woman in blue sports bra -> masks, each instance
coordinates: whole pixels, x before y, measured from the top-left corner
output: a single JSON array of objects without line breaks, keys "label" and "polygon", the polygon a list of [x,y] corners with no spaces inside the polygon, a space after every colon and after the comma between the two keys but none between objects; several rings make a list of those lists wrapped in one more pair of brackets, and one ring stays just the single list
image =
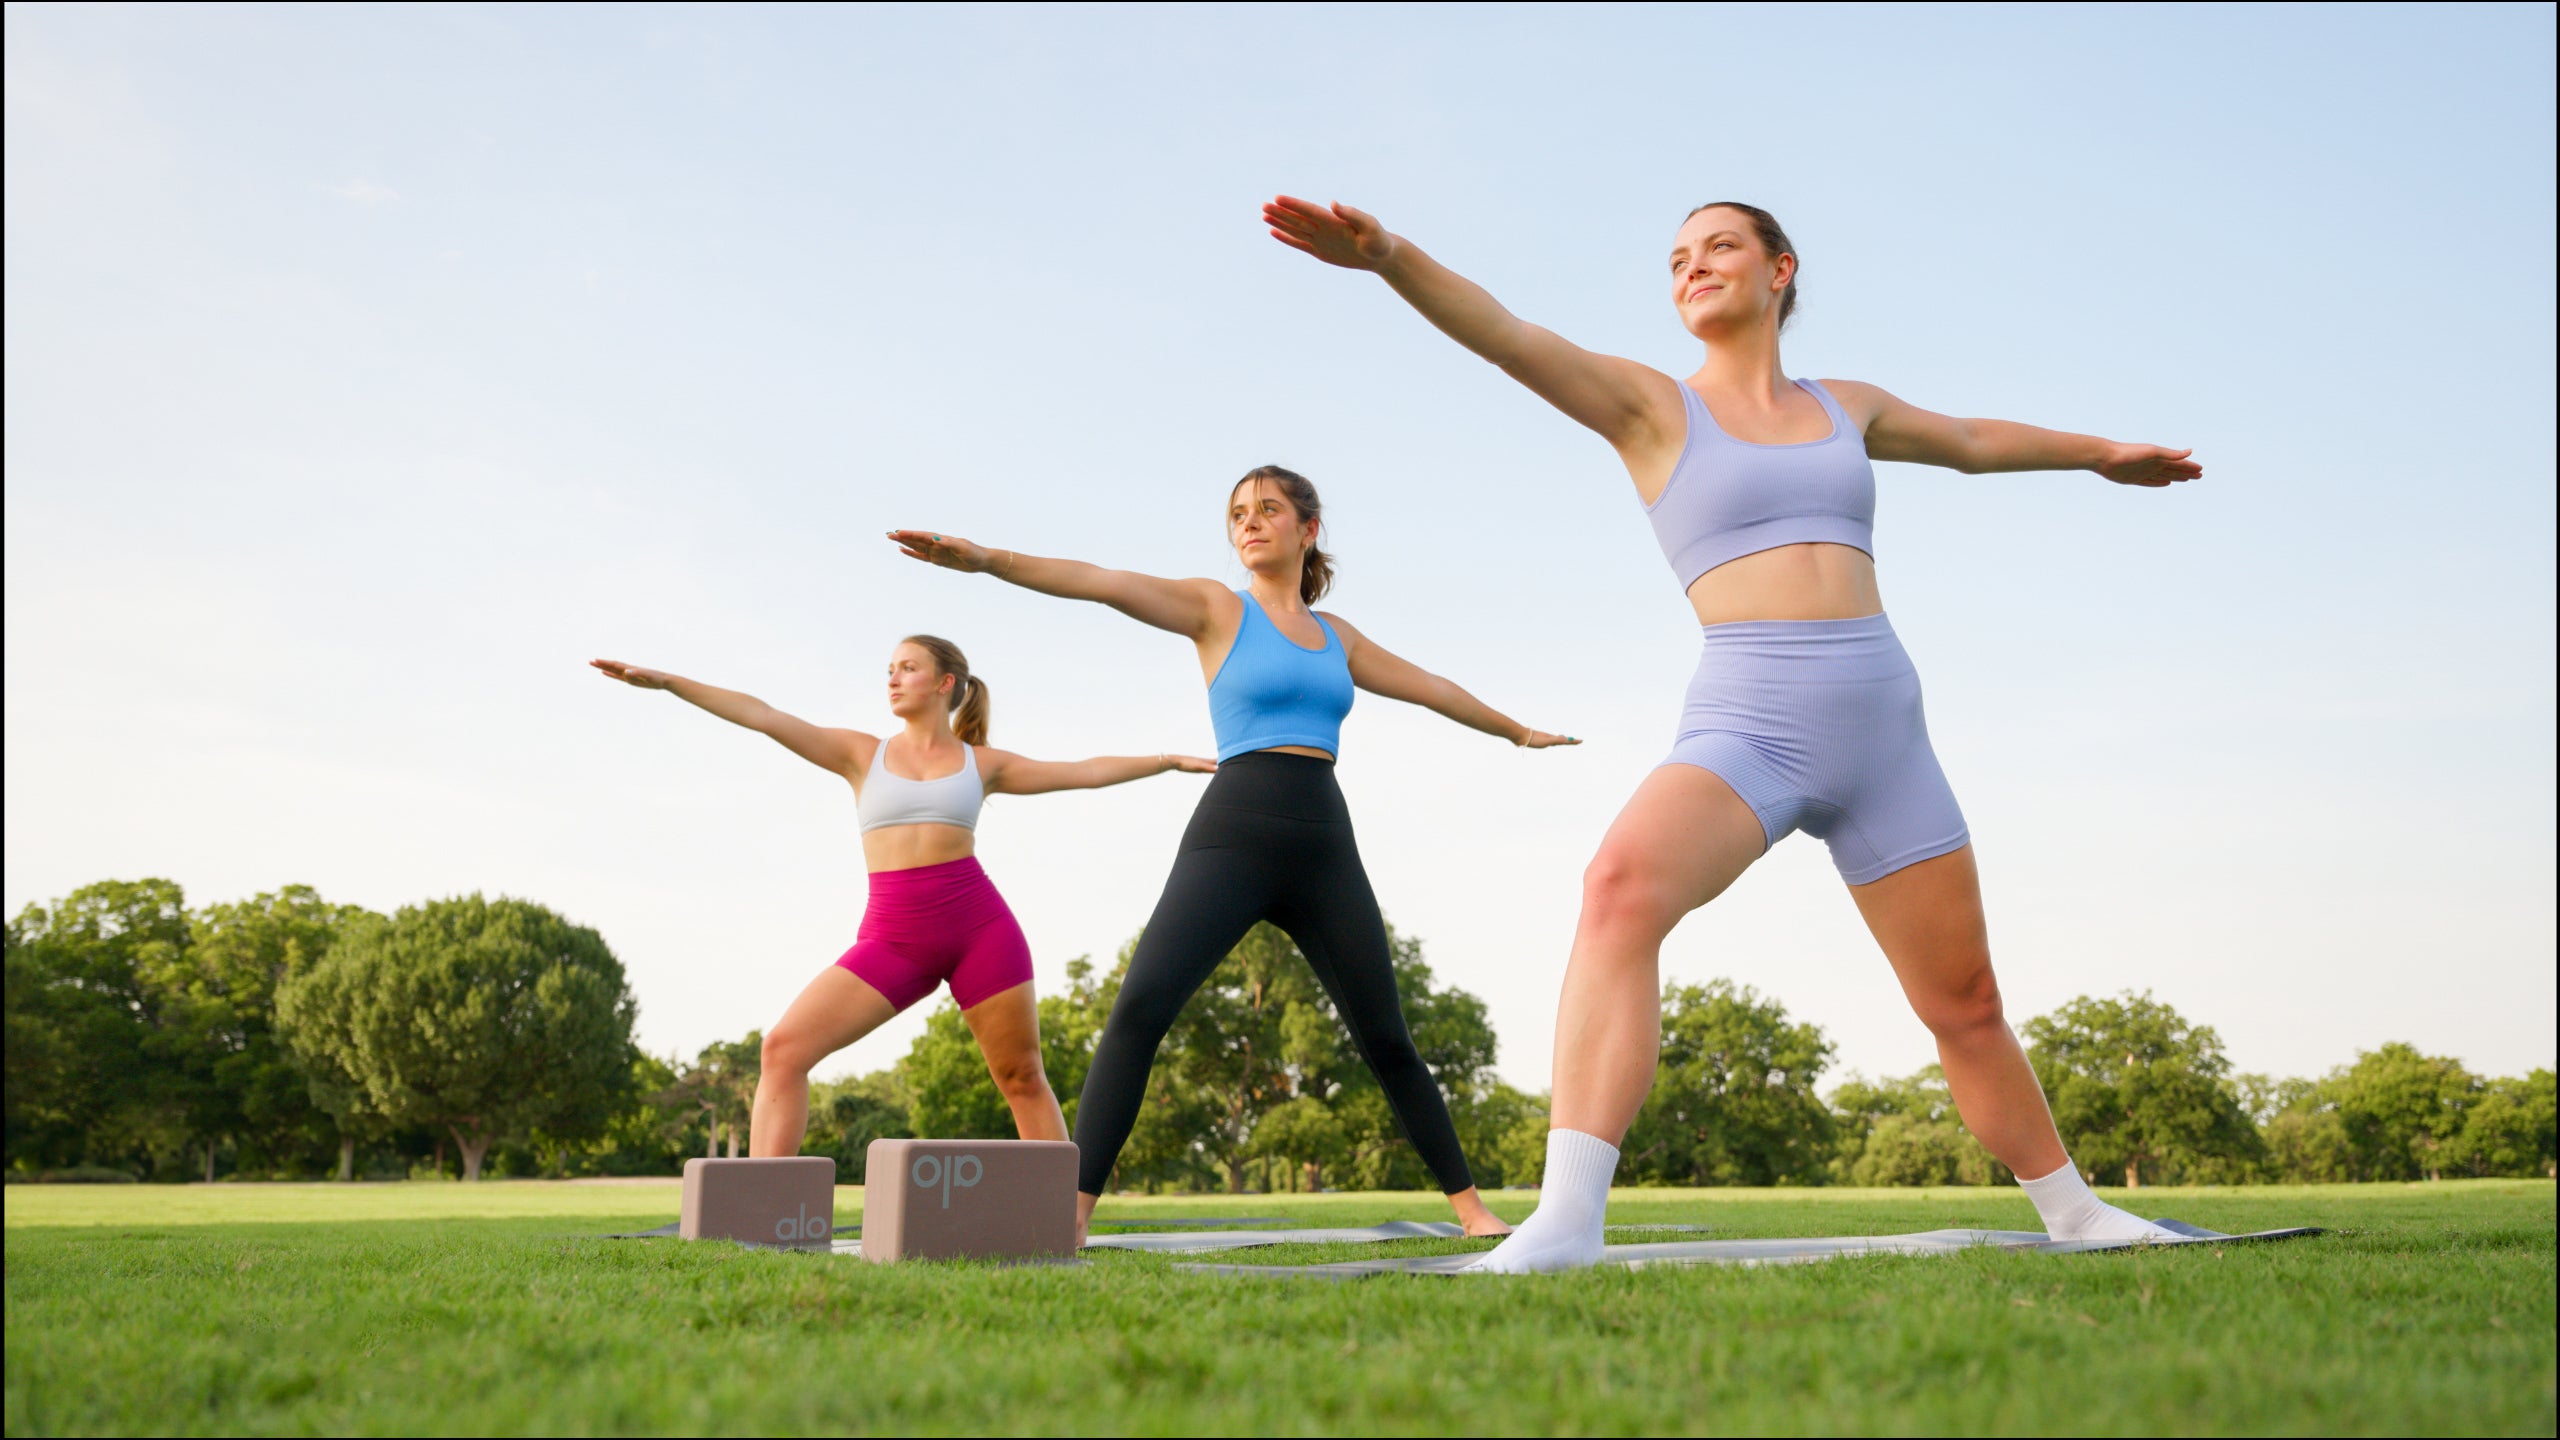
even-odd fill
[{"label": "woman in blue sports bra", "polygon": [[1079,1236],[1139,1113],[1156,1050],[1189,998],[1257,920],[1268,920],[1289,935],[1311,964],[1406,1133],[1471,1235],[1502,1234],[1509,1228],[1480,1201],[1439,1087],[1418,1054],[1401,1012],[1385,929],[1333,770],[1341,723],[1358,689],[1425,706],[1459,723],[1533,749],[1578,742],[1514,722],[1450,682],[1389,653],[1338,617],[1311,608],[1330,586],[1333,562],[1318,545],[1322,505],[1312,484],[1294,472],[1268,465],[1247,474],[1229,494],[1229,538],[1252,581],[1241,591],[1204,579],[1176,580],[981,547],[954,536],[908,530],[890,534],[909,556],[962,571],[984,571],[1043,594],[1097,601],[1194,641],[1208,688],[1220,766],[1195,811],[1161,898],[1142,934],[1082,1090],[1074,1137],[1080,1151]]},{"label": "woman in blue sports bra", "polygon": [[2035,1076],[2003,1016],[1966,824],[1928,742],[1917,675],[1884,613],[1873,566],[1874,457],[1979,472],[2085,468],[2123,485],[2163,487],[2201,474],[2188,452],[1923,411],[1868,383],[1788,379],[1779,362],[1779,334],[1797,300],[1795,248],[1768,211],[1723,201],[1688,214],[1668,255],[1673,304],[1705,358],[1685,380],[1580,347],[1514,316],[1489,295],[1358,210],[1279,197],[1262,211],[1272,238],[1332,265],[1375,272],[1434,325],[1614,445],[1703,630],[1704,650],[1673,749],[1621,812],[1585,874],[1583,908],[1559,1007],[1548,1158],[1538,1211],[1476,1268],[1520,1272],[1594,1263],[1619,1142],[1649,1092],[1659,1048],[1659,945],[1683,916],[1714,899],[1771,845],[1798,828],[1821,837],[1910,1000],[1931,1031],[1965,1125],[2016,1174],[2056,1239],[2165,1238],[2169,1233],[2097,1200],[2068,1161]]}]

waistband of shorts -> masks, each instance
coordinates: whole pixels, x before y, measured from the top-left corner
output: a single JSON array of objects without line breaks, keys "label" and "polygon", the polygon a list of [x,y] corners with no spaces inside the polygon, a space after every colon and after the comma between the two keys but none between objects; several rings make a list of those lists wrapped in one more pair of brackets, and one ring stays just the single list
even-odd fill
[{"label": "waistband of shorts", "polygon": [[1888,613],[1880,612],[1874,615],[1841,619],[1775,620],[1734,621],[1702,626],[1702,638],[1708,643],[1756,640],[1810,643],[1889,637],[1895,635]]},{"label": "waistband of shorts", "polygon": [[1728,656],[1760,658],[1773,660],[1900,656],[1903,648],[1887,614],[1846,619],[1737,621],[1701,627],[1702,651],[1706,657]]},{"label": "waistband of shorts", "polygon": [[993,898],[1001,904],[1001,898],[975,855],[912,868],[869,872],[868,909],[877,910],[911,911],[944,906],[960,900]]}]

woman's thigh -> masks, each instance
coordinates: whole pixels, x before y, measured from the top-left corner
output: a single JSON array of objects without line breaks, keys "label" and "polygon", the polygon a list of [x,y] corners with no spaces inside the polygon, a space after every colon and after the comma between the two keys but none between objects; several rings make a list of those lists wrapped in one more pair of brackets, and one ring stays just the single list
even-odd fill
[{"label": "woman's thigh", "polygon": [[1026,981],[989,996],[961,1011],[993,1073],[1001,1075],[1013,1067],[1028,1066],[1033,1072],[1043,1069],[1035,984]]},{"label": "woman's thigh", "polygon": [[1671,762],[1652,771],[1616,817],[1585,875],[1585,921],[1622,922],[1666,934],[1681,917],[1713,900],[1727,889],[1767,848],[1766,834],[1757,816],[1728,783],[1709,769]]},{"label": "woman's thigh", "polygon": [[898,1013],[899,1008],[876,988],[841,965],[830,965],[804,987],[769,1033],[768,1046],[787,1045],[800,1065],[813,1066],[826,1056],[851,1045]]},{"label": "woman's thigh", "polygon": [[1933,1023],[1971,1018],[1962,1013],[1998,1003],[1973,848],[1968,845],[1950,853],[1914,863],[1869,883],[1848,888],[1916,1011]]}]

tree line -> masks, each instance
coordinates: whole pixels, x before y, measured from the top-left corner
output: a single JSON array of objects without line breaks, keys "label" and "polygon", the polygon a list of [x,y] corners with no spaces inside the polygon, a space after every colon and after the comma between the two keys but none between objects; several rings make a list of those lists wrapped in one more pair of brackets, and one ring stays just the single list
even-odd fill
[{"label": "tree line", "polygon": [[[527,901],[466,895],[386,915],[327,902],[306,886],[191,910],[171,881],[94,884],[8,921],[6,932],[6,1165],[9,1179],[390,1178],[673,1174],[689,1154],[741,1154],[762,1037],[710,1044],[690,1059],[643,1054],[631,1039],[638,1010],[620,963],[598,933]],[[2079,998],[2020,1027],[2071,1154],[2097,1183],[2324,1182],[2554,1174],[2554,1072],[2490,1079],[2401,1043],[2386,1044],[2315,1080],[2235,1074],[2216,1034],[2146,994]],[[1168,1037],[1117,1175],[1122,1187],[1160,1192],[1420,1188],[1430,1181],[1310,970],[1284,934],[1266,925],[1253,930],[1211,977]],[[1751,989],[1722,981],[1665,987],[1660,1073],[1624,1147],[1621,1183],[1676,1185],[1988,1185],[2012,1178],[1964,1129],[1936,1066],[1901,1078],[1823,1080],[1835,1051],[1821,1030]],[[1011,1119],[958,1012],[945,1003],[895,1065],[814,1087],[806,1153],[833,1155],[852,1181],[873,1138],[1005,1136]],[[1395,969],[1416,1043],[1442,1085],[1482,1185],[1538,1184],[1546,1103],[1495,1076],[1496,1038],[1480,998],[1438,980],[1412,936],[1391,935]],[[1071,961],[1067,987],[1040,1000],[1045,1064],[1070,1116],[1135,939],[1108,971]]]}]

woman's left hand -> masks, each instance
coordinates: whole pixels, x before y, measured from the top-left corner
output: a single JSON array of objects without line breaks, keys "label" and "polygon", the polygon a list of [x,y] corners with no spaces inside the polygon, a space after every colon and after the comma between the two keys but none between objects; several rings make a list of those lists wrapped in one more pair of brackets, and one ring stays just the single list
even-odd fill
[{"label": "woman's left hand", "polygon": [[1533,730],[1529,730],[1526,735],[1514,743],[1523,748],[1540,749],[1558,746],[1578,745],[1582,743],[1577,737]]},{"label": "woman's left hand", "polygon": [[909,557],[944,567],[971,573],[983,572],[992,568],[992,555],[987,549],[958,536],[915,530],[888,531],[888,537]]},{"label": "woman's left hand", "polygon": [[1185,773],[1212,774],[1218,770],[1217,762],[1202,757],[1170,754],[1167,757],[1173,770]]},{"label": "woman's left hand", "polygon": [[2117,444],[2108,458],[2093,468],[2102,476],[2115,483],[2157,488],[2200,477],[2203,468],[2191,459],[2192,449],[2173,450],[2153,445]]}]

